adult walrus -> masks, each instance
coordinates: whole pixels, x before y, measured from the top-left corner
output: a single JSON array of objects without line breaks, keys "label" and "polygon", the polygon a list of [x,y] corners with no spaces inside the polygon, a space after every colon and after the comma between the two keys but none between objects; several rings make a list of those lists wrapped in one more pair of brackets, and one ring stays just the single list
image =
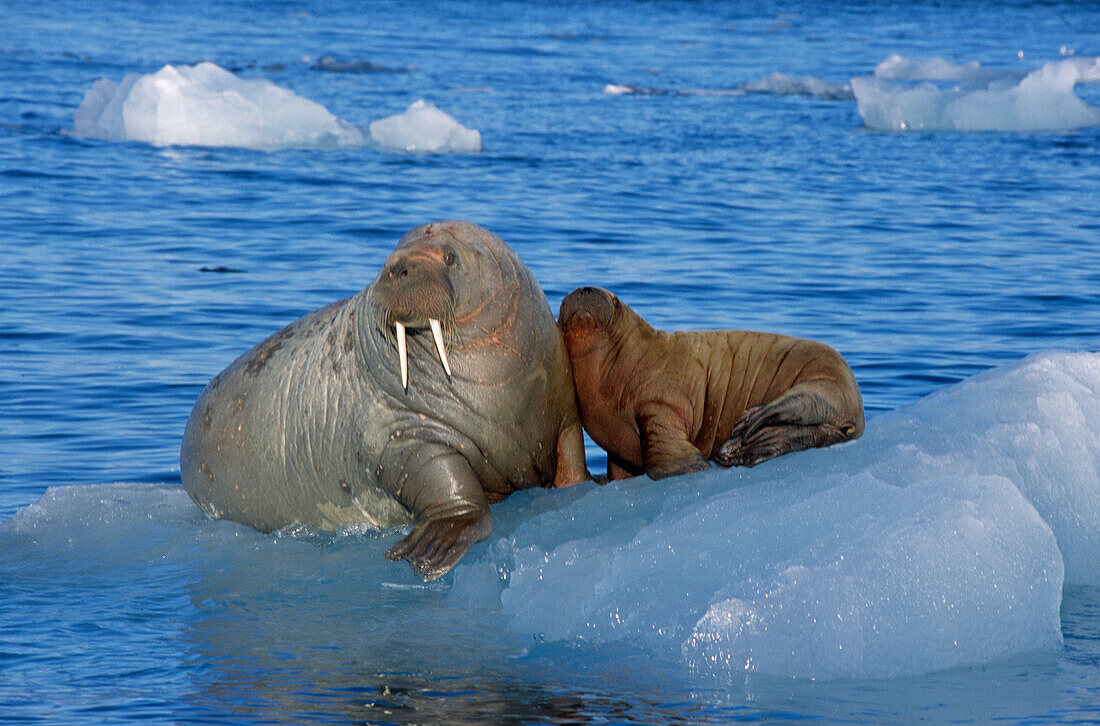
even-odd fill
[{"label": "adult walrus", "polygon": [[183,436],[180,462],[183,483],[189,494],[210,517],[232,519],[266,532],[296,523],[327,529],[360,522],[390,527],[412,522],[411,533],[385,553],[389,559],[408,559],[417,573],[434,580],[451,568],[472,544],[488,536],[493,522],[488,505],[523,487],[568,485],[587,479],[582,436],[567,353],[544,295],[527,267],[501,239],[475,224],[449,221],[423,225],[405,234],[373,282],[357,295],[308,314],[245,353],[211,381],[196,401]]},{"label": "adult walrus", "polygon": [[861,394],[850,368],[836,351],[823,343],[781,335],[743,331],[690,331],[670,333],[656,330],[608,290],[586,286],[570,293],[561,303],[558,321],[569,350],[583,426],[595,442],[608,451],[608,478],[615,479],[646,473],[654,479],[704,469],[710,459],[724,466],[751,466],[788,452],[859,438],[865,428]]}]

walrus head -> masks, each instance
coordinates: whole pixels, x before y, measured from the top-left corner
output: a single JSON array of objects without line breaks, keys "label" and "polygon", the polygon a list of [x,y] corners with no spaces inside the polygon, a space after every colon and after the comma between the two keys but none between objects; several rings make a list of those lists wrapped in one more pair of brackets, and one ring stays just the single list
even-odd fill
[{"label": "walrus head", "polygon": [[407,330],[430,329],[441,364],[449,378],[451,371],[446,351],[445,334],[452,335],[458,301],[456,297],[456,277],[462,275],[464,262],[461,246],[448,239],[451,235],[440,233],[450,231],[446,225],[427,225],[410,233],[386,260],[373,286],[378,326],[396,342],[399,357],[402,387],[408,389],[408,373]]},{"label": "walrus head", "polygon": [[611,322],[616,310],[622,306],[619,300],[612,292],[601,288],[588,286],[576,289],[568,295],[563,300],[559,309],[559,324],[565,326],[590,327],[588,326],[607,327]]},{"label": "walrus head", "polygon": [[572,353],[582,353],[587,351],[609,330],[623,306],[617,297],[609,291],[598,287],[583,287],[575,290],[564,298],[559,309],[558,323],[569,348]]},{"label": "walrus head", "polygon": [[[497,236],[476,224],[460,221],[441,221],[419,226],[402,237],[376,277],[358,297],[359,323],[370,331],[360,339],[386,357],[391,373],[399,362],[402,388],[408,393],[410,376],[439,370],[433,366],[441,365],[447,381],[437,380],[437,384],[487,385],[488,380],[503,381],[516,376],[527,378],[546,368],[558,353],[546,358],[545,351],[557,348],[563,357],[565,352],[545,298],[533,275],[510,247]],[[421,360],[419,351],[431,352],[433,360]],[[382,347],[398,354],[391,358]]]}]

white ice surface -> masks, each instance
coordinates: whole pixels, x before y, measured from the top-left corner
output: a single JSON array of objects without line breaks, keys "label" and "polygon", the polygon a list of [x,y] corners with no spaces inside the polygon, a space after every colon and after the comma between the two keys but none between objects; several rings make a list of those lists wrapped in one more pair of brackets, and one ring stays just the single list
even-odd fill
[{"label": "white ice surface", "polygon": [[1100,355],[1049,353],[993,370],[870,422],[865,437],[851,444],[789,455],[751,470],[717,470],[656,482],[643,478],[592,490],[564,508],[528,517],[507,537],[493,541],[486,556],[458,566],[456,594],[468,583],[484,584],[499,573],[501,606],[512,627],[546,641],[606,642],[621,640],[678,648],[691,671],[725,681],[747,671],[816,678],[897,676],[985,662],[1020,652],[1060,648],[1059,608],[1063,581],[1100,585]]},{"label": "white ice surface", "polygon": [[139,141],[158,146],[203,146],[259,149],[361,147],[369,144],[397,151],[474,152],[481,150],[480,132],[462,127],[455,119],[424,100],[417,101],[403,114],[374,122],[369,132],[331,114],[327,109],[265,79],[242,78],[206,61],[193,66],[166,66],[151,74],[130,74],[119,85],[106,78],[94,82],[74,116],[73,136],[121,141]]},{"label": "white ice surface", "polygon": [[322,106],[264,79],[243,79],[212,63],[206,62],[191,66],[165,66],[155,73],[146,75],[130,74],[119,85],[107,79],[97,80],[74,115],[74,136],[145,142],[156,146],[191,145],[269,149],[292,147],[362,146],[366,141],[362,133],[351,124],[332,115]]},{"label": "white ice surface", "polygon": [[479,131],[464,127],[453,117],[439,109],[432,103],[422,99],[413,103],[402,113],[372,122],[368,128],[373,142],[383,148],[396,151],[425,152],[477,153],[483,149]]},{"label": "white ice surface", "polygon": [[975,62],[956,64],[940,58],[918,61],[894,55],[877,65],[873,76],[852,78],[851,83],[860,113],[867,128],[888,131],[999,131],[1021,132],[1062,131],[1100,125],[1100,109],[1086,104],[1074,91],[1076,84],[1100,81],[1100,58],[1072,58],[1048,63],[1030,72],[985,69]]}]

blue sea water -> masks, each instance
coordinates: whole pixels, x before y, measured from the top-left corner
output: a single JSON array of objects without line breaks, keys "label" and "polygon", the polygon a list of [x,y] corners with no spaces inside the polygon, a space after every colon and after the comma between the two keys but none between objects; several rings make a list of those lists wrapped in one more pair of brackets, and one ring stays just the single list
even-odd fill
[{"label": "blue sea water", "polygon": [[[1100,331],[1100,125],[1032,130],[888,132],[868,129],[855,99],[841,94],[741,92],[775,72],[840,89],[893,55],[1028,74],[1048,63],[1100,57],[1100,7],[1076,2],[505,3],[147,2],[67,0],[0,4],[0,307],[0,717],[13,723],[487,723],[694,723],[743,721],[1075,723],[1100,721],[1099,397]],[[608,286],[658,327],[764,329],[826,340],[852,363],[869,414],[867,440],[734,474],[521,494],[495,507],[495,533],[440,583],[427,586],[381,557],[395,531],[260,533],[204,517],[179,487],[178,446],[188,411],[205,382],[242,352],[302,314],[363,288],[402,233],[426,220],[475,220],[508,241],[535,273],[553,309],[577,285]],[[265,149],[151,144],[73,136],[74,115],[93,83],[205,60],[245,78],[266,78],[361,128],[425,98],[482,136],[481,153],[423,154],[361,147]],[[792,618],[851,615],[838,582],[884,598],[852,597],[894,640],[774,621],[750,644],[708,624],[723,615],[749,624],[776,600]],[[931,570],[954,614],[897,606]],[[823,644],[801,660],[768,659],[791,634]],[[310,68],[324,55],[398,70],[332,73]],[[726,516],[777,552],[707,528]],[[852,499],[867,504],[870,535],[845,530]],[[973,641],[947,656],[929,645],[950,628]],[[1089,77],[1071,89],[1086,107],[1100,108],[1100,85]],[[881,563],[895,543],[905,544],[908,565]],[[996,611],[990,592],[1011,587],[1009,605]],[[934,566],[945,558],[968,563],[964,575]],[[982,88],[992,108],[1014,91]],[[590,443],[590,467],[599,472],[605,460]],[[961,530],[976,538],[935,546]]]}]

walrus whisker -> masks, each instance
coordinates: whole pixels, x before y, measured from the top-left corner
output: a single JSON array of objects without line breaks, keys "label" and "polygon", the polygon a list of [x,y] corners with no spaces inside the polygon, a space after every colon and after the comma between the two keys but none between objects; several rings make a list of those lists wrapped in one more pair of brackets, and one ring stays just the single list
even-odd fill
[{"label": "walrus whisker", "polygon": [[400,365],[401,378],[404,391],[407,395],[408,383],[408,358],[407,353],[406,330],[405,325],[395,320],[394,324],[396,335]]},{"label": "walrus whisker", "polygon": [[446,373],[449,379],[451,376],[451,372],[448,361],[445,348],[440,321],[432,317],[429,321],[435,343],[441,362]]}]

